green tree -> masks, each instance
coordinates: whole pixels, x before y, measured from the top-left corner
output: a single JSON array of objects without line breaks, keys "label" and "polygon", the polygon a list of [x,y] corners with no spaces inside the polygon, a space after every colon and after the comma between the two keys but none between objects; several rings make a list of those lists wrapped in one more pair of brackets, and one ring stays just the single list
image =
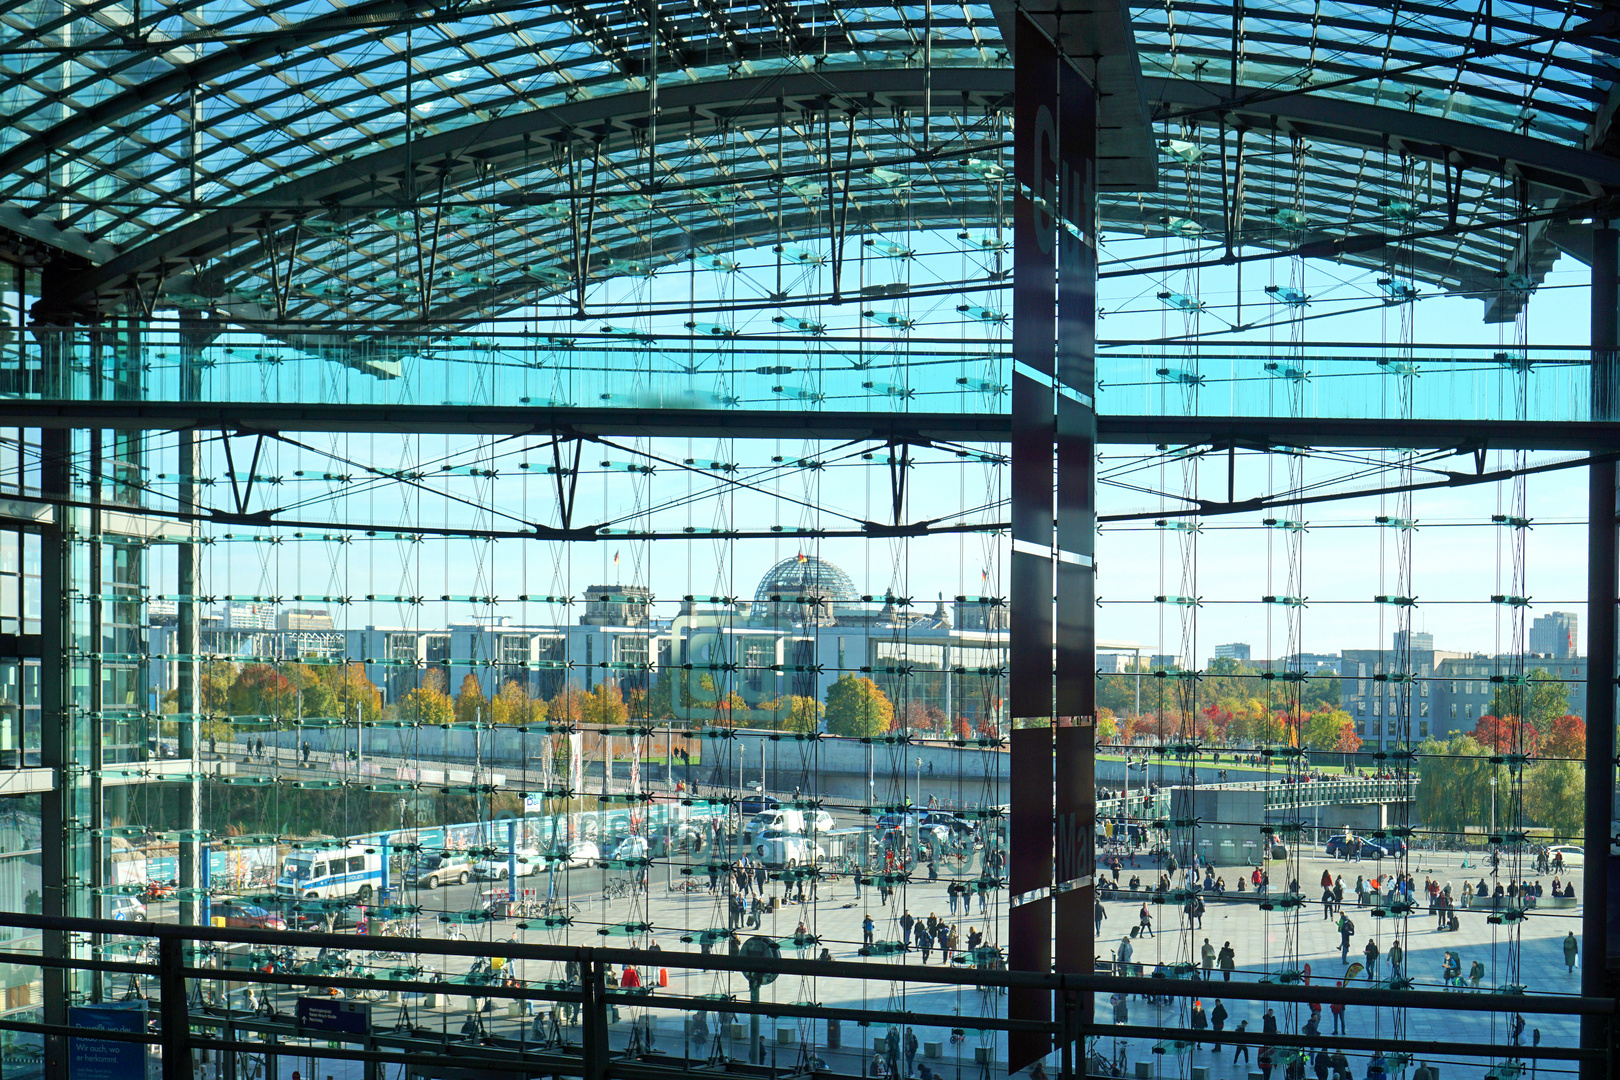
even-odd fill
[{"label": "green tree", "polygon": [[872,679],[845,674],[828,688],[825,714],[828,733],[848,737],[870,737],[884,734],[892,728],[894,723],[894,707]]},{"label": "green tree", "polygon": [[1493,694],[1489,714],[1498,717],[1517,717],[1528,721],[1543,739],[1551,734],[1554,722],[1569,713],[1569,690],[1566,684],[1554,678],[1542,668],[1529,671],[1524,684],[1499,686]]},{"label": "green tree", "polygon": [[[1460,734],[1443,743],[1428,739],[1417,749],[1419,782],[1416,794],[1418,816],[1426,828],[1459,835],[1467,828],[1483,829],[1489,826],[1491,813],[1490,778],[1496,776],[1499,792],[1505,791],[1511,775],[1506,765],[1495,765],[1488,759],[1494,751],[1482,746],[1470,736]],[[1499,805],[1498,820],[1503,817]]]},{"label": "green tree", "polygon": [[1583,829],[1585,768],[1572,761],[1559,760],[1538,763],[1530,768],[1525,789],[1526,809],[1533,821],[1552,830],[1557,837],[1566,839],[1580,835]]},{"label": "green tree", "polygon": [[814,697],[798,695],[787,695],[778,702],[779,723],[783,730],[801,733],[810,733],[819,729],[826,710],[825,706]]},{"label": "green tree", "polygon": [[1302,741],[1305,746],[1313,750],[1346,753],[1354,752],[1360,748],[1361,740],[1356,733],[1353,719],[1345,711],[1335,708],[1317,710],[1307,715],[1303,721]]}]

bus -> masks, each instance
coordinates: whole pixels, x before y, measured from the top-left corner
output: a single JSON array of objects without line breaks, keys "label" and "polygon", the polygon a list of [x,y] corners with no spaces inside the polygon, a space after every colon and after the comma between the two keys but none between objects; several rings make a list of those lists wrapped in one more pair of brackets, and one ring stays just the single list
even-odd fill
[{"label": "bus", "polygon": [[277,897],[288,900],[337,899],[368,903],[382,886],[386,853],[377,849],[351,848],[344,849],[294,852],[287,857],[276,885]]}]

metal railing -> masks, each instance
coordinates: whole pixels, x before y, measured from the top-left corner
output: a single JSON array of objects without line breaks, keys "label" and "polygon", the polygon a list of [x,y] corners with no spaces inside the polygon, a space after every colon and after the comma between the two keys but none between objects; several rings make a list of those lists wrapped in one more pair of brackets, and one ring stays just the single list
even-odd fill
[{"label": "metal railing", "polygon": [[[1390,1054],[1452,1055],[1473,1060],[1495,1053],[1477,1043],[1199,1030],[1093,1021],[1095,995],[1124,994],[1173,999],[1211,993],[1195,971],[1178,969],[1165,978],[1004,971],[982,956],[952,966],[782,958],[773,947],[735,955],[426,938],[389,938],[4,914],[0,926],[99,943],[96,952],[128,959],[44,956],[9,943],[0,960],[54,974],[79,1003],[119,1001],[148,1017],[145,1031],[89,1033],[66,1024],[66,999],[46,1005],[43,1021],[0,1018],[0,1031],[42,1036],[48,1075],[67,1058],[58,1039],[73,1037],[142,1042],[161,1047],[164,1080],[194,1080],[194,1054],[219,1060],[222,1080],[275,1076],[277,1056],[360,1061],[374,1077],[378,1065],[436,1070],[469,1068],[517,1074],[645,1080],[707,1068],[758,1075],[865,1075],[874,1045],[844,1046],[844,1024],[865,1038],[884,1027],[917,1032],[924,1056],[944,1057],[943,1046],[985,1080],[1005,1073],[1004,1039],[1014,1032],[1051,1043],[1062,1076],[1107,1075],[1105,1063],[1086,1055],[1087,1040],[1103,1035],[1151,1055],[1197,1042]],[[1335,987],[1301,985],[1285,976],[1268,981],[1222,982],[1218,994],[1229,1001],[1363,1005],[1495,1014],[1613,1015],[1613,1000],[1506,992],[1474,995],[1421,990],[1390,983]],[[892,1001],[892,987],[959,988],[980,996],[980,1015],[864,1005],[875,983],[879,1000]],[[860,992],[845,1004],[762,999],[772,979],[849,980]],[[1009,1019],[1001,1005],[1007,987],[1050,993],[1052,1019]],[[1549,1045],[1512,1049],[1520,1060],[1582,1060],[1602,1051]],[[750,993],[692,992],[693,978],[743,981]],[[288,951],[342,950],[339,963],[287,963]],[[647,972],[648,986],[613,985],[622,967]],[[345,1030],[331,1027],[332,1012],[366,1016]],[[767,1020],[778,1025],[772,1042],[761,1031]],[[837,995],[836,982],[814,985]],[[709,1018],[725,1022],[709,1033]]]}]

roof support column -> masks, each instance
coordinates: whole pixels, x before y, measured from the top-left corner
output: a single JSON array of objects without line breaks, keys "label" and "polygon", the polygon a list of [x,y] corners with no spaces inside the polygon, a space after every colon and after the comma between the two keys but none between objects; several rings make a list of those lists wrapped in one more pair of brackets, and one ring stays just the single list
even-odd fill
[{"label": "roof support column", "polygon": [[[1616,628],[1617,604],[1620,600],[1620,513],[1617,509],[1617,464],[1612,459],[1589,467],[1588,607],[1588,677],[1584,847],[1586,854],[1582,925],[1581,994],[1600,997],[1609,994],[1612,950],[1620,945],[1620,913],[1610,909],[1611,884],[1620,868],[1620,861],[1610,856],[1614,798],[1617,654]],[[1592,420],[1608,420],[1620,415],[1620,249],[1620,233],[1606,226],[1594,227],[1591,277]],[[1611,1051],[1614,1037],[1613,1017],[1586,1015],[1581,1019],[1581,1047]],[[1608,1075],[1609,1060],[1588,1060],[1580,1063],[1581,1080],[1597,1080]]]}]

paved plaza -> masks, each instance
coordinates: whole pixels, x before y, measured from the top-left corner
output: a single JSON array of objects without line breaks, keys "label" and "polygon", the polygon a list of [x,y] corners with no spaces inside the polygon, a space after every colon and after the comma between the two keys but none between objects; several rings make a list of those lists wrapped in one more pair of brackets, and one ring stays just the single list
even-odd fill
[{"label": "paved plaza", "polygon": [[[1251,900],[1210,902],[1200,928],[1187,928],[1179,907],[1152,906],[1157,933],[1133,941],[1134,960],[1150,971],[1155,964],[1195,963],[1206,936],[1216,950],[1229,941],[1237,959],[1233,982],[1261,979],[1306,964],[1313,984],[1332,985],[1349,966],[1339,958],[1339,936],[1315,900],[1298,913],[1264,912]],[[493,943],[512,936],[533,943],[609,946],[628,939],[598,936],[600,926],[647,919],[664,952],[697,951],[696,933],[727,925],[726,900],[703,892],[672,892],[656,866],[648,900],[606,899],[574,887],[581,909],[566,929],[519,929],[515,919],[472,930]],[[906,885],[886,907],[869,887],[857,902],[849,879],[821,884],[815,903],[785,905],[764,915],[758,933],[780,939],[792,937],[800,923],[821,941],[802,954],[813,959],[824,946],[835,960],[860,960],[863,918],[873,917],[877,942],[899,940],[901,914],[949,916],[945,881]],[[1003,1014],[1006,998],[979,988],[783,977],[763,989],[762,1001],[902,1009],[921,1015],[972,1017]],[[1459,932],[1435,932],[1436,920],[1420,906],[1405,927],[1406,970],[1417,989],[1442,990],[1442,953],[1455,950],[1465,974],[1476,959],[1484,966],[1480,993],[1508,982],[1509,932],[1478,910],[1458,910]],[[1352,1005],[1345,1014],[1348,1035],[1508,1046],[1511,1015],[1452,1011],[1406,1012]],[[780,1069],[800,1063],[807,1041],[833,1070],[852,1072],[869,1070],[872,1045],[887,1029],[841,1024],[831,1051],[827,1021],[764,1020],[760,1029]],[[1519,977],[1531,993],[1577,994],[1580,975],[1565,968],[1561,941],[1570,929],[1579,934],[1580,907],[1533,911],[1523,925]],[[1097,1049],[1109,1058],[1122,1057],[1133,1076],[1138,1062],[1147,1062],[1153,1076],[1189,1075],[1188,1066],[1208,1067],[1208,1077],[1248,1079],[1252,1064],[1232,1064],[1232,1048],[1156,1055],[1147,1043],[1102,1039]],[[920,1060],[950,1079],[987,1075],[975,1058],[975,1046],[991,1046],[995,1062],[1005,1062],[1005,1042],[964,1029],[965,1037],[953,1042],[949,1028],[916,1025]],[[613,1043],[624,1046],[636,1018],[654,1018],[654,1049],[673,1054],[699,1053],[677,1011],[657,1009],[657,991],[638,1008],[622,1003]],[[741,975],[690,973],[670,965],[667,992],[687,996],[731,994],[746,1002],[749,990]],[[1356,908],[1352,895],[1344,907],[1357,926],[1348,961],[1357,963],[1370,936],[1386,958],[1397,933],[1396,921]],[[1429,875],[1460,892],[1464,880],[1478,881],[1480,869],[1460,865],[1463,856],[1414,853],[1408,865],[1420,884]],[[1134,924],[1141,900],[1107,900],[1098,957],[1106,961]],[[1219,971],[1202,1005],[1211,1012],[1219,999],[1230,1014],[1226,1027],[1261,1030],[1265,1006],[1222,997]],[[1128,1004],[1132,1025],[1186,1026],[1187,999],[1164,1006],[1133,998]],[[455,1033],[465,1021],[468,998],[450,994],[437,1009],[411,1008],[417,1023]],[[1318,883],[1325,867],[1353,882],[1358,873],[1371,876],[1396,864],[1341,862],[1306,856],[1300,870],[1302,881]],[[1545,1045],[1573,1046],[1579,1029],[1575,1017],[1527,1016],[1526,1042],[1538,1027]],[[728,1028],[714,1015],[707,1022],[731,1057],[747,1057],[747,1017],[737,1015],[738,1028]],[[533,1039],[533,1020],[502,1012],[483,1014],[487,1033]],[[986,914],[959,915],[953,920],[964,943],[970,929],[1004,921],[1004,912],[993,900]],[[528,965],[515,973],[527,983],[564,978],[562,964]],[[1483,1060],[1455,1063],[1435,1058],[1441,1076],[1480,1076]],[[1299,1031],[1308,1011],[1279,1006],[1275,1010],[1281,1032]],[[922,966],[916,950],[881,961]],[[1350,1055],[1356,1076],[1365,1074],[1366,1056]],[[1097,1001],[1098,1019],[1113,1017],[1108,1001]],[[1230,882],[1244,868],[1218,868]],[[1332,1032],[1330,1014],[1323,1009],[1322,1032]],[[643,981],[656,983],[657,972],[642,972]],[[1582,891],[1582,873],[1567,876]],[[1280,877],[1286,864],[1275,864],[1272,877]],[[1297,933],[1297,961],[1289,934]]]}]

